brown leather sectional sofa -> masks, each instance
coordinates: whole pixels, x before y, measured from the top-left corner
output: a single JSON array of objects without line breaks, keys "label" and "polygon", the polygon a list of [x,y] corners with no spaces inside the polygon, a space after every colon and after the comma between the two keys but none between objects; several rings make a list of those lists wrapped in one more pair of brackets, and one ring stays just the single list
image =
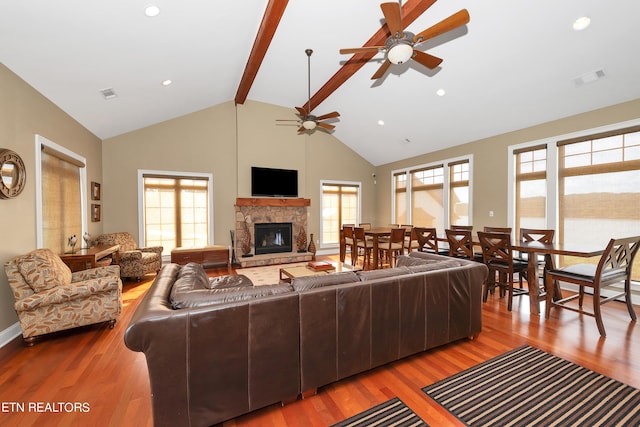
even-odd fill
[{"label": "brown leather sectional sofa", "polygon": [[204,283],[201,274],[175,264],[164,266],[132,318],[125,335],[125,343],[131,350],[145,352],[150,377],[154,425],[159,426],[208,426],[281,401],[288,401],[324,385],[434,347],[479,334],[481,330],[482,285],[488,272],[484,264],[415,252],[410,256],[400,257],[397,268],[356,273],[350,272],[295,279],[291,285],[219,287]]}]

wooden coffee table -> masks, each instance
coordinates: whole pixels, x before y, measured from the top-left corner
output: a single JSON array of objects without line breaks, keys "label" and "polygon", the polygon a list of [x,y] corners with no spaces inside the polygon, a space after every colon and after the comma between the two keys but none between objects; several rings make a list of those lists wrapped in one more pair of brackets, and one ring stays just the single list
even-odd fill
[{"label": "wooden coffee table", "polygon": [[331,262],[334,268],[330,270],[315,270],[305,265],[299,265],[279,268],[279,277],[281,282],[290,283],[292,279],[299,277],[313,276],[318,275],[323,275],[336,272],[351,271],[360,271],[361,268],[352,266],[352,265],[340,262]]}]

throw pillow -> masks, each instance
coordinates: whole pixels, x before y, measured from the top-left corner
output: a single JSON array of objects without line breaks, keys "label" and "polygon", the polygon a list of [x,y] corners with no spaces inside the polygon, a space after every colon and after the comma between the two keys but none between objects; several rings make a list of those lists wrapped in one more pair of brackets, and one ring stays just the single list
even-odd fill
[{"label": "throw pillow", "polygon": [[59,257],[49,249],[40,249],[31,252],[18,260],[18,269],[25,280],[34,292],[40,292],[60,286],[71,284],[71,271],[67,265],[63,263]]}]

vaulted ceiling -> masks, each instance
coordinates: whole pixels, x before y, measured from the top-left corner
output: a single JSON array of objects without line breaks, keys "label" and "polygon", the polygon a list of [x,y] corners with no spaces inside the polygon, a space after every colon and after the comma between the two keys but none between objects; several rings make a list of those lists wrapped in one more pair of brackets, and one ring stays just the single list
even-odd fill
[{"label": "vaulted ceiling", "polygon": [[[97,136],[104,139],[231,100],[240,104],[254,100],[291,108],[291,119],[296,119],[294,107],[307,104],[307,47],[312,49],[310,80],[313,114],[340,111],[333,135],[373,164],[378,165],[634,99],[640,98],[640,33],[637,22],[640,12],[638,0],[529,0],[513,1],[491,0],[409,0],[402,2],[406,29],[416,34],[465,7],[472,18],[466,25],[420,44],[418,48],[444,60],[434,71],[412,61],[394,66],[380,80],[370,80],[385,56],[378,52],[369,63],[339,53],[339,49],[380,43],[386,36],[380,1],[350,0],[244,0],[240,1],[198,0],[64,0],[1,0],[0,5],[0,61]],[[592,25],[581,31],[572,30],[574,19],[589,15]],[[143,9],[150,4],[160,7],[156,17],[146,17]],[[100,92],[112,88],[117,97],[106,101]],[[160,84],[167,78],[173,81],[168,87]],[[447,93],[442,97],[435,93],[441,88]]]}]

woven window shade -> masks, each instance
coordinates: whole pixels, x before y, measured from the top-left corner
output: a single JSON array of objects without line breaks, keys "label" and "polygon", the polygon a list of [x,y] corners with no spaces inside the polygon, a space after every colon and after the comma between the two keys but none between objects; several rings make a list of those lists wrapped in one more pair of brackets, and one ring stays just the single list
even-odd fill
[{"label": "woven window shade", "polygon": [[82,229],[80,171],[77,160],[74,165],[68,161],[43,150],[41,158],[42,182],[42,191],[43,243],[44,247],[49,248],[55,252],[64,252],[71,249],[67,246],[67,238],[74,234],[78,237],[78,246],[82,241]]}]

